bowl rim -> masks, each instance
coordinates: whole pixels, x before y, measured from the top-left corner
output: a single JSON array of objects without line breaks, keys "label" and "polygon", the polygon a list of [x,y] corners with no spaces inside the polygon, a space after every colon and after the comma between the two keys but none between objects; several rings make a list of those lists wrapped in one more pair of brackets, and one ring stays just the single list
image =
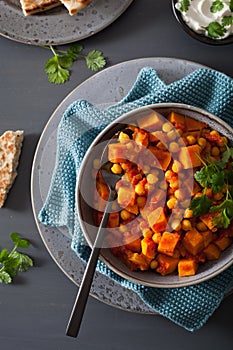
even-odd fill
[{"label": "bowl rim", "polygon": [[228,45],[233,43],[233,33],[224,39],[213,39],[202,34],[197,33],[188,26],[183,19],[181,13],[175,6],[178,1],[179,0],[172,0],[172,6],[173,12],[177,20],[185,32],[190,35],[193,39],[195,39],[200,42],[214,46]]},{"label": "bowl rim", "polygon": [[[136,113],[147,109],[174,108],[184,109],[203,115],[207,118],[212,120],[217,123],[222,125],[233,137],[233,129],[230,125],[220,118],[204,109],[189,104],[167,102],[163,103],[157,103],[139,107],[125,113],[118,117],[107,125],[96,137],[90,145],[81,163],[76,183],[75,196],[76,208],[77,208],[76,212],[81,229],[84,237],[87,242],[89,247],[92,248],[92,243],[86,231],[85,223],[81,216],[81,203],[79,199],[79,184],[82,178],[82,174],[87,160],[92,152],[92,147],[99,143],[107,132],[111,130],[111,128],[119,122],[120,124],[124,119],[128,119]],[[100,252],[99,259],[106,264],[107,267],[118,275],[131,282],[149,287],[158,288],[176,288],[189,286],[201,283],[210,279],[220,274],[233,264],[233,252],[231,257],[224,264],[224,262],[215,270],[209,273],[205,272],[203,276],[198,278],[198,273],[192,276],[182,277],[177,276],[178,282],[167,284],[165,279],[172,275],[160,276],[164,279],[164,283],[154,282],[148,282],[131,276],[115,267],[103,254],[101,250]],[[129,269],[129,273],[133,273]]]}]

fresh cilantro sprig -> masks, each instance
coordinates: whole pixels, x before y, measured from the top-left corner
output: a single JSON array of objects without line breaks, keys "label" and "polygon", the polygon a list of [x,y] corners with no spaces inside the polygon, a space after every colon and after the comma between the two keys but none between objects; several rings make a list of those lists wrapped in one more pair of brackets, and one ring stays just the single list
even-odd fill
[{"label": "fresh cilantro sprig", "polygon": [[213,2],[211,8],[210,6],[210,11],[213,13],[215,13],[222,10],[224,8],[224,4],[221,2],[223,1],[217,0]]},{"label": "fresh cilantro sprig", "polygon": [[[233,195],[231,192],[233,188],[229,189],[229,183],[232,182],[233,172],[232,170],[233,164],[229,162],[233,159],[233,148],[226,146],[226,151],[222,155],[221,160],[211,161],[211,159],[205,161],[200,158],[203,164],[202,168],[193,175],[195,179],[204,189],[202,196],[193,199],[190,204],[190,208],[193,212],[194,216],[200,216],[207,213],[219,213],[213,219],[213,225],[219,228],[225,228],[229,227],[230,223],[233,218]],[[211,200],[207,197],[206,192],[207,188],[210,188],[214,194],[222,191],[226,188],[226,198],[221,204],[217,205],[212,205]]]},{"label": "fresh cilantro sprig", "polygon": [[179,10],[182,12],[187,12],[188,9],[190,5],[190,0],[181,0],[180,2],[180,6]]},{"label": "fresh cilantro sprig", "polygon": [[82,54],[83,46],[79,44],[74,44],[67,50],[60,50],[56,49],[52,46],[43,46],[46,48],[51,50],[54,56],[47,61],[46,60],[45,67],[45,72],[47,73],[50,83],[58,84],[62,84],[69,80],[71,73],[69,69],[78,58],[84,59],[88,68],[93,71],[96,72],[101,69],[106,65],[106,60],[103,55],[103,53],[99,50],[91,50],[87,55]]},{"label": "fresh cilantro sprig", "polygon": [[9,236],[14,244],[13,248],[9,253],[8,249],[2,249],[0,252],[0,283],[8,284],[12,282],[14,277],[17,275],[17,272],[25,272],[28,268],[33,266],[33,262],[31,258],[27,255],[17,250],[19,248],[28,248],[30,244],[28,240],[21,238],[18,233],[14,232]]},{"label": "fresh cilantro sprig", "polygon": [[214,22],[210,22],[208,26],[204,27],[204,30],[205,28],[207,32],[210,37],[216,39],[220,38],[224,36],[226,32],[226,30],[225,26],[215,21]]}]

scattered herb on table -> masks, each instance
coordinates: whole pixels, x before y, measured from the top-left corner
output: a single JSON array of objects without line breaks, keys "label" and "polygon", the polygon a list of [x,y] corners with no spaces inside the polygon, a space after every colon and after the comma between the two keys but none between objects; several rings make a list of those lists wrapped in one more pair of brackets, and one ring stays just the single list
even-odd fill
[{"label": "scattered herb on table", "polygon": [[2,249],[0,252],[0,283],[8,284],[12,282],[14,277],[17,275],[17,272],[23,272],[27,270],[33,266],[33,262],[31,258],[27,255],[19,251],[18,248],[29,248],[30,243],[27,239],[21,238],[19,234],[14,232],[9,236],[14,244],[13,248],[9,253],[8,249]]},{"label": "scattered herb on table", "polygon": [[[230,189],[230,183],[232,186],[233,177],[233,163],[230,163],[231,159],[233,159],[233,148],[226,146],[226,150],[223,154],[221,160],[211,161],[210,159],[208,162],[201,159],[203,163],[203,167],[193,175],[195,179],[204,189],[202,196],[193,199],[190,204],[190,208],[195,216],[200,216],[207,213],[219,213],[213,219],[213,225],[219,228],[228,228],[233,218],[233,198],[232,187]],[[210,188],[214,194],[225,191],[225,199],[220,203],[222,204],[214,205],[208,197],[207,198],[206,192],[207,188]]]},{"label": "scattered herb on table", "polygon": [[83,51],[83,46],[79,44],[74,44],[67,50],[61,50],[55,49],[52,45],[43,47],[49,49],[53,52],[53,57],[48,60],[45,64],[45,72],[47,73],[50,83],[61,84],[65,83],[70,78],[70,72],[69,68],[71,68],[74,62],[79,58],[84,59],[88,68],[93,71],[96,72],[101,69],[106,65],[106,60],[103,55],[103,53],[99,50],[93,50],[85,55],[81,52]]}]

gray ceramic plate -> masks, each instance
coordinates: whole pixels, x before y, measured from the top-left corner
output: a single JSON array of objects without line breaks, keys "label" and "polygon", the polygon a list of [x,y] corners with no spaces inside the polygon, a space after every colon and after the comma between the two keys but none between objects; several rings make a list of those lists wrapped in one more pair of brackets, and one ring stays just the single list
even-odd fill
[{"label": "gray ceramic plate", "polygon": [[[53,228],[44,226],[38,221],[37,216],[42,206],[48,191],[55,161],[56,151],[56,138],[57,128],[62,115],[69,105],[76,100],[84,98],[95,105],[103,105],[117,102],[125,96],[132,86],[140,70],[145,66],[150,66],[157,70],[158,74],[166,83],[170,83],[187,75],[196,69],[203,67],[199,64],[193,62],[171,58],[143,58],[124,62],[106,69],[98,73],[87,80],[71,92],[57,108],[52,115],[47,124],[40,138],[35,155],[32,170],[31,188],[33,211],[40,235],[47,249],[51,256],[60,268],[75,284],[79,285],[82,278],[85,266],[71,249],[70,246],[71,241],[68,233],[65,228]],[[99,273],[96,273],[92,284],[91,295],[104,302],[112,306],[135,312],[156,314],[155,312],[142,301],[135,292],[129,290],[121,286]],[[97,89],[105,92],[104,96],[96,93]]]},{"label": "gray ceramic plate", "polygon": [[93,0],[90,5],[83,10],[71,17],[63,5],[46,12],[25,17],[22,12],[19,0],[0,0],[0,34],[10,39],[28,44],[41,45],[53,45],[64,44],[80,40],[90,36],[98,32],[106,27],[116,20],[127,8],[131,4],[133,0],[120,0],[116,1],[108,0]]}]

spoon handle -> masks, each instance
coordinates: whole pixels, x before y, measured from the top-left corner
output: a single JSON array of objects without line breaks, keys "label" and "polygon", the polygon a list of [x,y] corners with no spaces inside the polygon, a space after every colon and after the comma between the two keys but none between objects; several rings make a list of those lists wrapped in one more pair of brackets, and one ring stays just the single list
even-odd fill
[{"label": "spoon handle", "polygon": [[70,317],[67,327],[66,332],[66,336],[77,337],[83,316],[88,297],[92,282],[96,267],[99,255],[103,241],[104,237],[104,232],[108,222],[110,208],[115,195],[115,192],[111,190],[109,196],[107,204],[98,230],[91,254],[86,267],[81,284],[78,291],[77,295]]}]

